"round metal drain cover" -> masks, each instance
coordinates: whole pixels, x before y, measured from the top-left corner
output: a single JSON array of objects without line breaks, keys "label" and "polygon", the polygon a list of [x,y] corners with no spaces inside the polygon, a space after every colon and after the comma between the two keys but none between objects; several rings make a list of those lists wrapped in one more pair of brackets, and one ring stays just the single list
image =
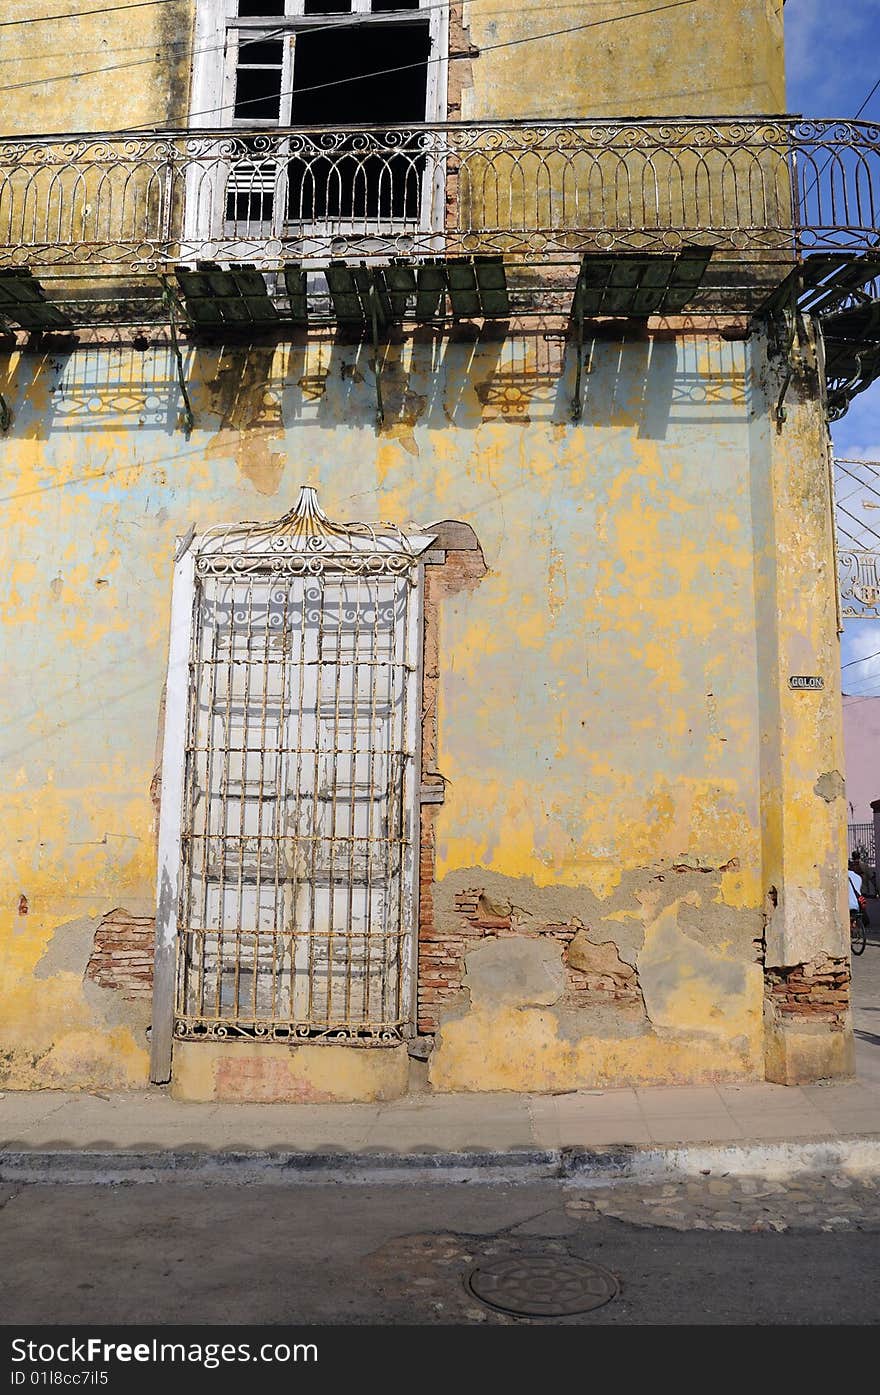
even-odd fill
[{"label": "round metal drain cover", "polygon": [[619,1285],[614,1275],[599,1266],[566,1256],[519,1255],[487,1260],[479,1264],[468,1277],[467,1286],[475,1297],[493,1309],[515,1315],[545,1317],[573,1315],[601,1307],[619,1294]]}]

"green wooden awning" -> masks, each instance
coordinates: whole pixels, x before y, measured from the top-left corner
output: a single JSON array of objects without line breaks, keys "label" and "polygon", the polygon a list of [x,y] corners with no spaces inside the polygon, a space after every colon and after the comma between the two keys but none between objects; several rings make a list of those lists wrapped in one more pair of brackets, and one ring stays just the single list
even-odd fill
[{"label": "green wooden awning", "polygon": [[244,330],[276,324],[281,320],[278,311],[268,292],[263,274],[252,267],[235,265],[226,270],[211,262],[198,262],[195,270],[177,268],[176,275],[187,316],[193,325],[201,329],[219,328]]},{"label": "green wooden awning", "polygon": [[70,327],[71,321],[59,307],[47,301],[44,291],[39,282],[27,268],[0,270],[0,321],[28,331],[39,332]]},{"label": "green wooden awning", "polygon": [[701,285],[712,254],[712,248],[694,247],[669,255],[622,252],[612,255],[587,253],[583,258],[574,297],[573,316],[586,318],[601,317],[638,318],[678,313],[684,310]]},{"label": "green wooden awning", "polygon": [[[410,320],[425,322],[439,317],[505,319],[511,312],[506,273],[501,256],[425,260],[421,263],[396,260],[384,267],[338,260],[324,270],[332,318],[342,325],[357,326],[383,334],[392,323]],[[191,325],[202,331],[246,331],[290,324],[306,324],[319,293],[309,288],[306,272],[299,263],[285,265],[275,292],[269,289],[265,274],[251,267],[235,265],[225,269],[213,262],[198,262],[195,269],[177,267],[176,276],[182,302]]]}]

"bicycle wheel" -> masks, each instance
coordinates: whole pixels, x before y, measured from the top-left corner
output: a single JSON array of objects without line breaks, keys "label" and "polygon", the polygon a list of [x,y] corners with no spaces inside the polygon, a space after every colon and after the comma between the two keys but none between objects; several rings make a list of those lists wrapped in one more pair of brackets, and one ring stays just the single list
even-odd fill
[{"label": "bicycle wheel", "polygon": [[867,916],[862,912],[852,914],[850,918],[851,932],[851,954],[860,955],[864,952],[866,945],[866,932]]}]

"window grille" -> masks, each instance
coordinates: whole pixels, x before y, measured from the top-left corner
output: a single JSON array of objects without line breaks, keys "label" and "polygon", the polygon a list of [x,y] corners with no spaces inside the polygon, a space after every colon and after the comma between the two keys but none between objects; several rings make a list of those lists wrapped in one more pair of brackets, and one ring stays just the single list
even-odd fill
[{"label": "window grille", "polygon": [[364,1043],[398,1040],[414,1031],[414,968],[417,901],[422,553],[432,540],[386,528],[338,527],[327,521],[311,489],[303,489],[298,507],[276,525],[212,531],[195,544],[187,693],[177,694],[186,703],[184,776],[177,882],[175,1034],[180,1038],[344,1039]]}]

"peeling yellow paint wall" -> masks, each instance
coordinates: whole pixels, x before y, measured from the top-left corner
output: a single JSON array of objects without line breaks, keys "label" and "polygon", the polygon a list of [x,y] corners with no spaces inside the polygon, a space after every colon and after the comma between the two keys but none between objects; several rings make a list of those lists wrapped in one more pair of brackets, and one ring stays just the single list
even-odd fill
[{"label": "peeling yellow paint wall", "polygon": [[[429,1077],[434,1088],[567,1088],[592,1083],[745,1077],[808,1078],[850,1070],[852,1039],[845,1011],[805,1020],[784,976],[789,969],[827,975],[839,995],[846,973],[841,722],[826,435],[813,345],[801,343],[783,421],[774,415],[785,380],[758,333],[748,343],[668,331],[586,343],[582,420],[572,424],[573,362],[553,335],[458,328],[443,336],[422,328],[379,350],[387,421],[375,431],[375,354],[321,335],[288,345],[183,350],[196,427],[187,438],[170,345],[5,352],[0,380],[15,417],[4,446],[2,766],[5,799],[0,914],[2,1076],[10,1086],[145,1086],[148,1007],[84,974],[101,924],[145,924],[154,901],[156,766],[175,536],[225,521],[274,518],[290,508],[302,483],[315,484],[330,517],[420,524],[458,519],[478,537],[487,571],[442,595],[431,640],[440,670],[427,749],[444,781],[445,805],[432,809],[431,931],[470,936],[457,998],[446,989]],[[781,0],[728,0],[656,10],[624,0],[500,11],[493,0],[469,0],[452,12],[451,111],[469,120],[779,113],[785,106]],[[194,0],[140,7],[67,0],[78,19],[4,28],[0,131],[22,135],[187,123],[190,100]],[[217,1098],[245,1090],[371,1097],[405,1088],[403,1054],[379,1067],[351,1061],[331,1080],[333,1055],[238,1057],[238,1073],[194,1044],[179,1056],[176,1088]],[[34,0],[10,0],[3,19],[34,18]],[[793,691],[792,674],[821,676],[821,692]],[[454,195],[461,200],[478,199],[463,173]]]},{"label": "peeling yellow paint wall", "polygon": [[[821,416],[803,389],[782,432],[769,421],[778,386],[761,345],[686,336],[591,344],[581,423],[570,423],[573,363],[538,333],[440,343],[417,336],[383,351],[388,422],[376,432],[373,351],[326,342],[184,354],[197,426],[188,440],[177,427],[181,403],[170,349],[83,349],[67,354],[12,354],[3,368],[17,416],[5,443],[2,734],[4,822],[0,918],[4,1011],[0,1045],[10,1086],[146,1085],[147,1046],[143,1008],[82,980],[94,929],[113,908],[142,916],[153,902],[156,828],[151,792],[168,632],[174,539],[190,527],[281,515],[310,482],[332,518],[427,523],[452,517],[472,525],[489,568],[479,584],[446,598],[441,609],[437,768],[449,783],[436,819],[438,916],[447,915],[455,887],[516,884],[509,898],[540,918],[581,923],[638,967],[646,1011],[628,1046],[565,1003],[563,1028],[516,1006],[494,1051],[528,1062],[533,1035],[565,1038],[528,1089],[574,1080],[762,1073],[759,952],[770,884],[786,914],[783,954],[839,948],[837,850],[845,806],[826,776],[838,760],[837,664]],[[438,1089],[525,1080],[478,1057],[501,1019],[493,1007],[469,1013],[465,1001],[442,1029],[431,1076]],[[825,695],[788,693],[790,668],[824,675]],[[814,920],[808,944],[794,932],[805,898]]]},{"label": "peeling yellow paint wall", "polygon": [[587,6],[575,2],[549,8],[533,2],[500,14],[497,0],[467,0],[462,9],[463,22],[479,56],[471,60],[472,87],[463,86],[462,118],[487,121],[495,117],[563,116],[636,117],[715,114],[778,113],[786,110],[783,49],[782,0],[715,0],[667,9],[631,0],[610,0]]},{"label": "peeling yellow paint wall", "polygon": [[302,1045],[292,1048],[284,1044],[242,1042],[232,1049],[227,1042],[182,1042],[176,1046],[172,1092],[174,1098],[207,1102],[235,1102],[252,1101],[306,1103],[382,1101],[398,1098],[408,1090],[409,1062],[406,1045],[400,1044],[385,1050],[369,1051],[338,1045]]},{"label": "peeling yellow paint wall", "polygon": [[[805,964],[824,954],[845,961],[849,953],[846,822],[840,657],[837,636],[836,554],[830,500],[828,431],[816,406],[819,373],[814,345],[800,344],[796,374],[786,397],[784,430],[757,419],[752,423],[753,449],[767,454],[767,470],[755,484],[755,512],[760,521],[756,562],[761,750],[761,800],[767,904],[766,966]],[[815,1023],[783,1019],[768,1010],[766,1025],[767,1074],[783,1083],[853,1071],[852,1044],[838,1034],[822,1034]],[[792,691],[791,676],[819,676],[825,684],[821,692]],[[768,391],[780,393],[780,366],[765,365],[758,370]]]},{"label": "peeling yellow paint wall", "polygon": [[[518,9],[490,0],[469,0],[460,9],[465,34],[478,52],[466,60],[455,13],[451,91],[456,108],[461,87],[461,118],[476,120],[517,117],[720,115],[783,112],[785,105],[781,0],[710,0],[665,10],[633,0],[602,0],[588,6],[574,2],[549,8],[530,0]],[[3,31],[3,85],[0,89],[0,133],[21,135],[187,125],[196,0],[175,0],[133,8],[123,0],[66,0],[57,12],[80,17],[8,28]],[[28,19],[47,14],[42,0],[10,0],[3,8],[4,20]]]},{"label": "peeling yellow paint wall", "polygon": [[[152,125],[187,125],[192,38],[195,12],[194,0],[165,0],[158,4],[133,7],[124,0],[68,0],[50,7],[41,0],[7,0],[1,13],[4,21],[0,89],[0,133],[7,135],[43,135],[72,132],[108,131]],[[12,25],[8,23],[53,14],[77,16],[46,22]]]}]

